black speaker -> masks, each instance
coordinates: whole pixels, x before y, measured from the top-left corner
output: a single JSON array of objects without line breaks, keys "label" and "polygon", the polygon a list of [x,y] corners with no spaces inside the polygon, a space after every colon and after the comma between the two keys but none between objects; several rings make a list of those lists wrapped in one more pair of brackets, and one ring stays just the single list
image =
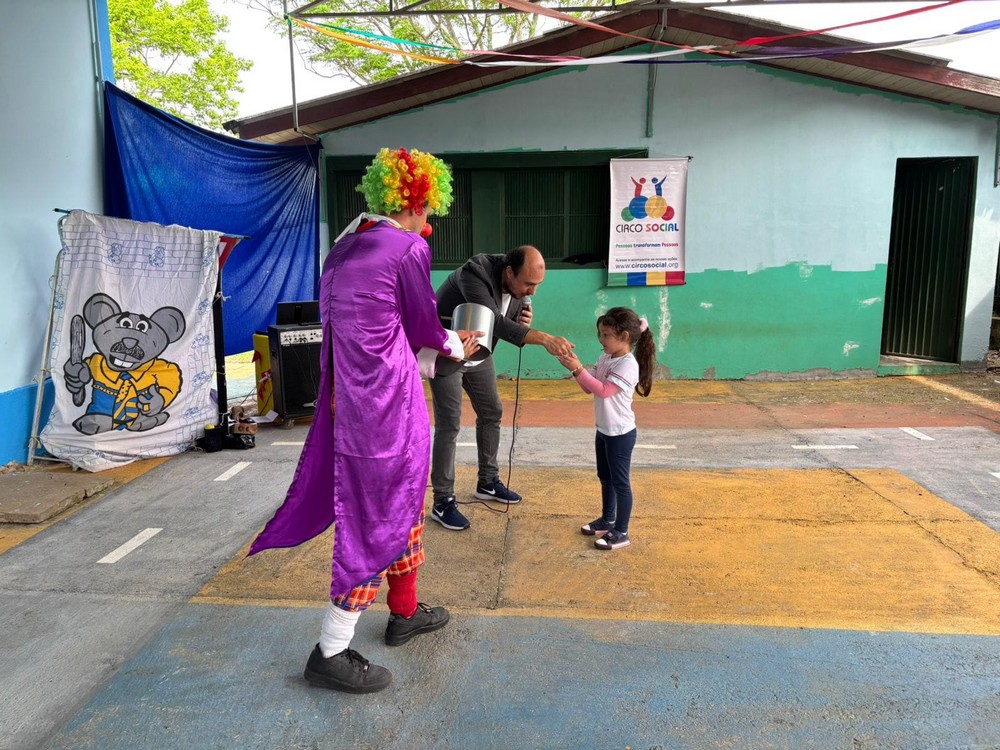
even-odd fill
[{"label": "black speaker", "polygon": [[282,419],[292,419],[314,414],[319,387],[322,329],[319,324],[306,325],[292,324],[288,325],[269,326],[268,335],[271,364],[271,375],[274,398],[274,409]]}]

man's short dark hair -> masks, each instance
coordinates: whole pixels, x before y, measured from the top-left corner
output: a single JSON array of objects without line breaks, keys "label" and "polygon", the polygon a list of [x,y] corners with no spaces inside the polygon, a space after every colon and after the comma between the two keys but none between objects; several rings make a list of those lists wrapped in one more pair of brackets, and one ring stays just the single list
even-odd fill
[{"label": "man's short dark hair", "polygon": [[513,275],[518,276],[520,271],[524,264],[528,249],[535,249],[530,245],[522,245],[514,248],[505,254],[502,266],[511,268]]}]

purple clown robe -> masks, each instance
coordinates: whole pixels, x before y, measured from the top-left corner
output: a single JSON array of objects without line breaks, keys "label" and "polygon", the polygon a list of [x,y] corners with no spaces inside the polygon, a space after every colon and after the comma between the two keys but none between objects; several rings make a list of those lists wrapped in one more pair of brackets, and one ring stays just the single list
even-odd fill
[{"label": "purple clown robe", "polygon": [[[252,544],[249,555],[268,548],[297,546],[321,533],[335,522],[331,598],[343,594],[390,566],[406,549],[410,530],[423,508],[430,458],[430,429],[424,391],[415,354],[423,346],[447,353],[447,335],[438,318],[436,297],[430,282],[430,250],[422,237],[382,222],[344,238],[334,246],[326,260],[320,282],[320,306],[323,329],[320,383],[315,415],[285,501]],[[330,395],[335,384],[335,420],[330,409]]]}]

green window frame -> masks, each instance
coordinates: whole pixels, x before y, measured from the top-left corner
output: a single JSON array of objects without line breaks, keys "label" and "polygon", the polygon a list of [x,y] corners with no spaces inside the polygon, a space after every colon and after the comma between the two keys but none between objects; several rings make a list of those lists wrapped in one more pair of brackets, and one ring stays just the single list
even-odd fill
[{"label": "green window frame", "polygon": [[[538,246],[549,267],[577,268],[590,263],[607,263],[610,219],[610,182],[609,161],[613,158],[646,158],[647,149],[516,153],[444,154],[440,156],[452,167],[454,200],[447,216],[433,217],[434,234],[431,241],[433,269],[455,269],[474,254],[504,252],[523,243]],[[327,214],[334,235],[365,208],[363,197],[355,189],[372,156],[326,156]]]}]

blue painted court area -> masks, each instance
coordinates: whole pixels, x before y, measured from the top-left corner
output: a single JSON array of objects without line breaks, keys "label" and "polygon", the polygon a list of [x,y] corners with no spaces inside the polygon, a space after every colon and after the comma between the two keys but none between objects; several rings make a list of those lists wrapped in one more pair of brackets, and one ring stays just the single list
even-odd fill
[{"label": "blue painted court area", "polygon": [[352,647],[393,671],[395,683],[383,693],[356,697],[308,686],[300,675],[322,620],[320,609],[188,604],[69,721],[51,743],[51,748],[163,748],[232,749],[455,748],[624,749],[786,748],[790,750],[975,749],[1000,748],[1000,637],[714,626],[638,621],[500,616],[455,612],[447,628],[392,649],[381,641],[387,615],[384,608],[363,615]]}]

